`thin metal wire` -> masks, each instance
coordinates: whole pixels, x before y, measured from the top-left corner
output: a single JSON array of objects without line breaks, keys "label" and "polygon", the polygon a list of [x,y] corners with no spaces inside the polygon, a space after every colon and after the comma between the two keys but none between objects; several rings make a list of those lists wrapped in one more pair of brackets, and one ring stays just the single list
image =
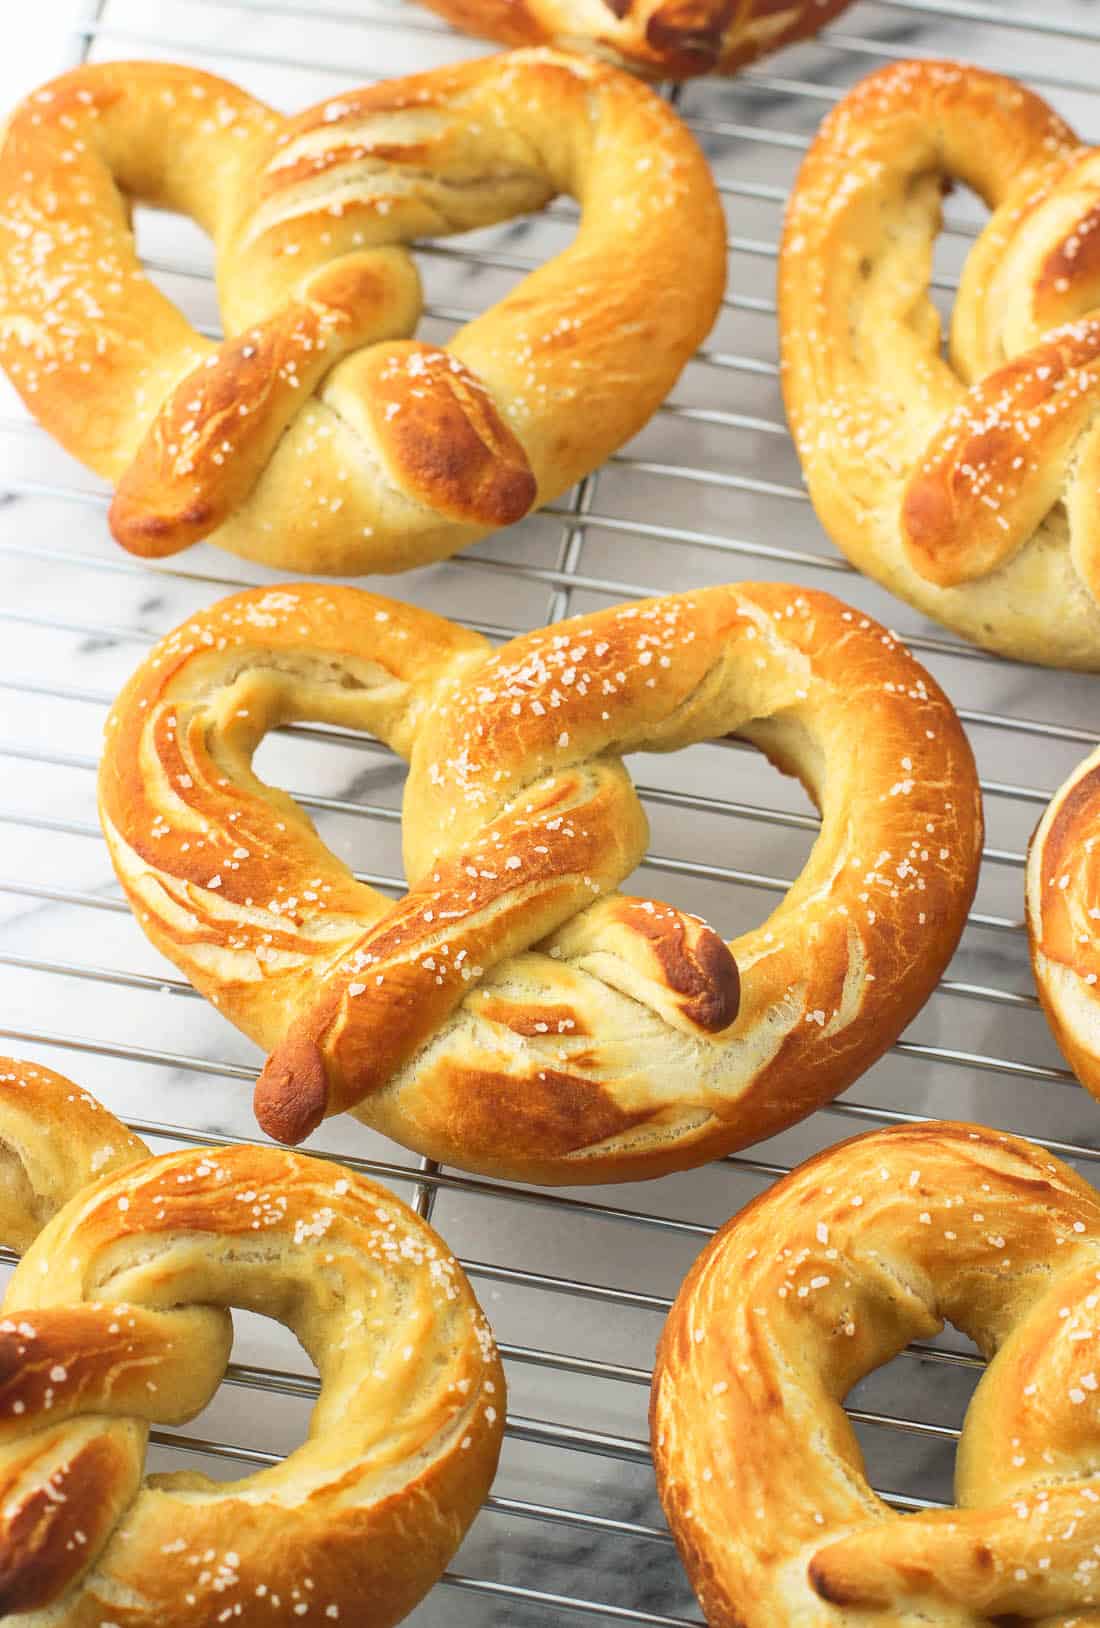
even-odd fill
[{"label": "thin metal wire", "polygon": [[[743,869],[682,859],[649,852],[644,858],[642,868],[672,874],[737,884],[767,892],[786,893],[793,884],[793,878],[776,877]],[[293,791],[291,795],[305,808],[320,812],[332,812],[358,817],[371,817],[394,823],[400,823],[400,810],[385,805]],[[53,748],[23,745],[0,740],[0,755],[15,759],[94,772],[98,761],[84,754],[65,753]],[[1023,931],[1023,922],[972,909],[968,917],[969,925],[1014,934]],[[384,873],[355,871],[357,878],[374,886],[399,892],[404,891],[403,879]],[[35,885],[23,881],[9,886],[27,892]],[[1002,859],[1012,863],[1020,857],[1002,854]]]},{"label": "thin metal wire", "polygon": [[[480,568],[549,584],[561,591],[550,602],[568,605],[571,592],[578,588],[623,599],[647,597],[652,587],[583,574],[579,572],[580,544],[587,526],[669,536],[669,540],[689,540],[713,546],[778,555],[781,551],[788,562],[796,555],[757,544],[731,544],[726,540],[602,516],[591,511],[596,486],[590,476],[578,486],[579,500],[568,510],[548,504],[540,513],[567,518],[566,540],[572,550],[557,567],[541,567],[479,555],[467,555],[461,562],[462,567]],[[1034,734],[1095,748],[1100,739],[1100,733],[1056,722],[959,707],[958,714],[966,723],[1018,733]],[[18,544],[2,544],[0,554],[21,554],[48,564],[75,564],[88,569],[148,576],[148,568],[127,560],[107,559]],[[44,619],[40,625],[151,644],[159,635],[151,631]],[[239,590],[251,586],[245,579],[160,568],[158,574]],[[936,653],[965,656],[975,654],[948,641],[914,635],[903,638],[912,649],[933,648]],[[457,617],[461,623],[503,638],[517,637],[525,630],[517,627],[488,626]],[[825,558],[802,556],[817,568],[834,568]],[[0,610],[1,619],[22,620],[25,613]],[[1035,793],[1045,802],[1051,793]],[[355,738],[352,731],[344,731],[346,738]]]},{"label": "thin metal wire", "polygon": [[1100,32],[1094,27],[1066,22],[1055,22],[1034,9],[1015,14],[1002,4],[981,4],[974,0],[878,0],[885,8],[937,18],[977,22],[1005,28],[1100,45]]}]

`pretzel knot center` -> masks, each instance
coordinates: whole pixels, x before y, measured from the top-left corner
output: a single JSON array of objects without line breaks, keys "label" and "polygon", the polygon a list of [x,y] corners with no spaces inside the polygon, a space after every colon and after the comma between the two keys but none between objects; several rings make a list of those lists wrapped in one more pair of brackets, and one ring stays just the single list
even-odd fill
[{"label": "pretzel knot center", "polygon": [[[948,588],[985,577],[1020,550],[1059,504],[1068,514],[1072,558],[1095,598],[1100,597],[1094,497],[1100,461],[1100,263],[1100,155],[1055,139],[1039,161],[991,195],[995,211],[973,248],[961,278],[952,337],[952,363],[967,389],[933,432],[901,496],[901,537],[911,566],[929,582]],[[945,168],[962,134],[954,131],[943,141]],[[968,117],[965,102],[952,111],[961,124]]]},{"label": "pretzel knot center", "polygon": [[[255,1093],[260,1123],[279,1140],[299,1141],[327,1114],[350,1109],[375,1127],[443,1161],[536,1179],[597,1180],[609,1166],[629,1176],[756,1138],[824,1099],[882,1050],[923,1000],[961,930],[976,871],[982,824],[973,760],[948,701],[889,633],[825,595],[751,583],[620,606],[517,637],[496,651],[479,635],[424,611],[348,588],[309,586],[245,592],[190,620],[159,646],[123,692],[109,722],[100,779],[100,813],[114,864],[146,932],[269,1055]],[[822,811],[821,830],[805,869],[765,922],[729,944],[693,912],[618,890],[646,854],[648,823],[625,763],[634,752],[667,752],[739,734],[801,780]],[[301,804],[257,779],[252,756],[273,727],[319,723],[337,728],[349,747],[371,734],[410,762],[401,818],[407,889],[397,902],[351,872],[314,830]],[[343,821],[358,810],[347,796],[304,799]],[[389,803],[370,811],[396,822]]]},{"label": "pretzel knot center", "polygon": [[202,1305],[162,1311],[126,1302],[37,1307],[0,1321],[0,1553],[0,1610],[5,1614],[45,1608],[80,1577],[106,1544],[141,1484],[147,1428],[151,1424],[179,1424],[203,1410],[222,1380],[233,1340],[228,1313]]},{"label": "pretzel knot center", "polygon": [[[245,555],[317,573],[401,569],[446,555],[551,499],[637,431],[663,399],[717,312],[725,274],[724,219],[702,153],[656,95],[606,66],[533,50],[349,91],[293,118],[283,118],[225,80],[160,63],[87,65],[45,87],[18,109],[0,145],[0,187],[13,201],[0,227],[5,276],[0,312],[0,359],[32,407],[71,451],[115,483],[110,522],[121,543],[140,555],[165,556],[208,536]],[[542,208],[563,192],[580,203],[578,238],[440,347],[412,340],[424,306],[409,243],[494,225]],[[129,213],[132,200],[191,215],[213,238],[223,340],[200,334],[150,281],[137,254]]]}]

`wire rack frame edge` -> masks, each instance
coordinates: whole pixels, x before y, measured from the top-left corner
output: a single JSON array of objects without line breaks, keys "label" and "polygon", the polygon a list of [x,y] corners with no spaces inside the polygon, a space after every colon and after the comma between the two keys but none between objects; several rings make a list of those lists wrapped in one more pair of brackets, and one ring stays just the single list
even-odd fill
[{"label": "wire rack frame edge", "polygon": [[[1028,831],[1066,770],[1100,740],[1086,679],[1034,672],[965,647],[868,586],[825,543],[805,497],[777,395],[772,277],[781,207],[805,142],[834,98],[874,63],[914,54],[964,54],[1003,68],[1025,53],[1031,80],[1088,135],[1089,67],[1100,67],[1100,20],[1089,0],[995,6],[962,0],[862,0],[822,36],[730,82],[692,83],[669,93],[710,154],[730,216],[731,287],[717,330],[646,433],[539,517],[442,567],[374,586],[443,609],[496,638],[620,598],[760,573],[825,586],[891,622],[948,687],[975,742],[991,821],[982,888],[960,955],[914,1029],[844,1098],[795,1131],[689,1179],[601,1192],[541,1192],[476,1179],[331,1126],[317,1148],[393,1185],[458,1248],[499,1331],[514,1394],[501,1479],[452,1572],[410,1619],[419,1628],[587,1621],[693,1628],[699,1621],[653,1493],[643,1411],[653,1343],[683,1268],[725,1215],[808,1152],[861,1129],[952,1111],[1030,1133],[1091,1175],[1100,1159],[1100,1119],[1053,1049],[1030,987],[1021,923],[1021,869]],[[16,1053],[40,1057],[94,1088],[155,1146],[220,1146],[247,1135],[251,1051],[145,949],[109,873],[90,796],[102,712],[146,644],[200,604],[265,576],[209,548],[152,571],[125,558],[106,539],[103,490],[49,445],[11,395],[0,402],[0,754],[7,767],[0,805],[6,859],[0,866],[0,1042]],[[303,104],[333,87],[479,51],[428,13],[378,0],[174,0],[147,10],[135,0],[92,0],[56,32],[57,70],[91,56],[178,55]],[[635,767],[655,831],[644,884],[689,907],[756,920],[795,873],[816,826],[812,812],[737,742]],[[949,1499],[952,1446],[980,1361],[950,1337],[914,1348],[849,1403],[876,1483],[899,1510],[936,1507]],[[272,743],[272,766],[373,884],[399,891],[400,765],[376,743],[338,730],[296,726]],[[157,1461],[230,1475],[271,1462],[297,1439],[317,1385],[302,1363],[249,1330],[216,1405],[188,1431],[154,1432]],[[424,247],[428,326],[443,334],[548,253],[571,226],[571,206],[555,205],[542,220]],[[171,242],[153,222],[146,263],[198,324],[216,333],[217,314],[200,244]],[[950,200],[933,289],[945,302],[980,217],[967,199]]]}]

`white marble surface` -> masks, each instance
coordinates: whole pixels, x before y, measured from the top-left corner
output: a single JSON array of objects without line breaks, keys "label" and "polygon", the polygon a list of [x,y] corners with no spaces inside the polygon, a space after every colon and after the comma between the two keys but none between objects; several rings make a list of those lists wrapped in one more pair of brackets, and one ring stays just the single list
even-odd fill
[{"label": "white marble surface", "polygon": [[[248,1136],[254,1049],[199,999],[179,991],[122,906],[95,823],[92,774],[106,703],[154,637],[231,585],[266,575],[205,546],[152,570],[126,558],[106,535],[102,487],[36,431],[7,387],[0,398],[0,838],[0,1043],[70,1072],[120,1112],[190,1129]],[[994,6],[1002,27],[932,19],[894,5],[857,4],[823,45],[803,46],[749,80],[691,86],[683,96],[725,183],[732,239],[731,297],[709,346],[736,363],[689,368],[673,400],[767,420],[774,428],[703,424],[661,413],[630,450],[635,458],[704,470],[703,480],[672,479],[615,462],[599,475],[591,508],[626,529],[590,524],[569,603],[577,612],[609,602],[605,587],[671,589],[754,575],[799,579],[833,589],[908,634],[940,636],[868,583],[841,571],[799,489],[798,465],[781,423],[770,300],[779,206],[768,190],[788,187],[804,139],[839,88],[887,52],[930,51],[974,56],[1009,70],[1096,84],[1100,48],[1003,26],[1040,12],[1037,0]],[[262,16],[243,2],[108,0],[102,6],[45,0],[6,32],[0,92],[6,102],[81,53],[73,21],[88,25],[93,57],[176,56],[236,77],[280,106],[298,107],[357,79],[438,63],[483,49],[450,34],[427,13],[371,0],[280,0]],[[443,1187],[433,1219],[463,1257],[499,1270],[476,1281],[502,1341],[647,1370],[661,1310],[700,1243],[699,1234]],[[1058,1079],[1059,1059],[1038,1012],[938,993],[912,1027],[911,1042],[1035,1064],[1041,1077],[1031,1079],[892,1053],[848,1094],[849,1103],[967,1116],[1100,1148],[1100,1110],[1075,1086]],[[635,1382],[510,1361],[514,1414],[623,1439],[609,1455],[508,1439],[497,1494],[629,1522],[662,1526],[644,1450],[646,1389]],[[648,1623],[698,1616],[668,1542],[538,1522],[496,1510],[482,1516],[455,1567],[465,1574],[623,1606]],[[1084,751],[1097,729],[1096,680],[941,654],[926,658],[959,706],[1057,725],[1055,736],[972,725],[971,736],[985,777],[1049,792]],[[376,585],[448,613],[519,629],[551,616],[565,533],[561,517],[540,516],[449,563]],[[793,877],[809,844],[808,833],[728,815],[687,814],[652,805],[653,852],[769,876]],[[280,739],[266,743],[260,765],[272,779],[309,794],[398,805],[401,766],[376,752]],[[750,755],[706,747],[635,765],[640,781],[786,809],[803,808],[799,792]],[[597,1203],[710,1227],[761,1187],[749,1165],[729,1164],[639,1187],[584,1194]],[[189,1434],[275,1451],[291,1448],[303,1429],[302,1405],[226,1387]],[[953,1424],[965,1403],[965,1374],[903,1360],[861,1388],[863,1408]],[[949,1494],[951,1442],[867,1426],[861,1431],[878,1485],[933,1497]],[[417,1628],[520,1628],[579,1620],[574,1613],[442,1587],[413,1616]],[[728,935],[766,913],[766,890],[648,869],[639,887],[701,911]],[[1031,986],[1022,934],[971,929],[952,969],[953,978],[1027,994]],[[357,867],[400,876],[396,827],[352,812],[319,815],[323,832]],[[430,301],[480,310],[515,274],[474,261],[423,257]],[[470,247],[541,259],[570,233],[568,214],[483,232]],[[209,255],[196,230],[168,219],[141,219],[141,242],[160,259],[202,272]],[[831,1111],[754,1154],[783,1164],[862,1126]],[[990,843],[1020,852],[1040,809],[1037,801],[995,795],[987,804]],[[317,1145],[407,1168],[409,1157],[345,1120],[318,1132]],[[304,1358],[277,1330],[241,1321],[237,1357],[304,1370]],[[1021,913],[1019,867],[987,865],[978,908],[1018,920]],[[210,282],[182,273],[162,280],[197,322],[217,321]],[[506,1281],[511,1269],[609,1285],[618,1301]],[[1047,0],[1041,18],[1100,27],[1096,0]],[[1100,138],[1095,99],[1063,89],[1054,98],[1085,134]],[[820,561],[793,567],[740,549],[742,543],[793,549]],[[956,262],[963,240],[945,239],[942,264]],[[952,218],[977,218],[966,198],[954,198]],[[157,1464],[196,1460],[158,1449]],[[429,318],[423,331],[442,336],[448,324]]]}]

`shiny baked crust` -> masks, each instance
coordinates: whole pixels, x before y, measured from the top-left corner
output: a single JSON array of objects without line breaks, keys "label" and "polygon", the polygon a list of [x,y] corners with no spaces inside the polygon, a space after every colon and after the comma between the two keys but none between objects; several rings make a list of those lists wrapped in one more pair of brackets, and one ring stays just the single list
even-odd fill
[{"label": "shiny baked crust", "polygon": [[[804,162],[790,203],[779,264],[783,385],[788,414],[817,513],[835,543],[858,567],[924,613],[992,651],[1053,666],[1100,668],[1100,286],[1100,152],[1085,147],[1045,102],[1009,79],[958,63],[904,62],[869,76],[830,114]],[[974,189],[994,212],[966,258],[952,315],[949,360],[941,354],[941,324],[928,292],[943,191],[956,180]]]},{"label": "shiny baked crust", "polygon": [[[204,1628],[224,1621],[259,1628],[339,1621],[367,1628],[392,1628],[441,1575],[492,1482],[503,1428],[506,1388],[493,1340],[460,1267],[427,1224],[383,1189],[337,1165],[280,1149],[240,1146],[148,1156],[148,1149],[87,1095],[51,1071],[0,1060],[0,1238],[21,1247],[37,1232],[7,1288],[0,1323],[0,1615],[31,1628]],[[305,1443],[273,1467],[229,1484],[191,1473],[142,1477],[149,1424],[178,1424],[204,1409],[222,1379],[232,1343],[231,1304],[277,1318],[293,1329],[319,1370],[321,1389]]]},{"label": "shiny baked crust", "polygon": [[[894,1041],[933,989],[958,940],[975,885],[983,825],[972,753],[946,696],[888,632],[824,594],[777,585],[742,584],[625,605],[527,634],[493,652],[485,640],[427,612],[351,588],[310,585],[242,593],[191,619],[157,647],[125,688],[109,719],[100,778],[100,813],[115,868],[146,934],[226,1015],[271,1054],[255,1094],[260,1124],[281,1141],[301,1140],[325,1115],[348,1109],[392,1137],[450,1165],[545,1183],[627,1180],[696,1164],[789,1125],[848,1085]],[[762,926],[728,945],[698,917],[618,891],[645,853],[648,824],[621,757],[737,733],[802,780],[823,811],[822,830],[800,878]],[[410,760],[402,826],[409,893],[397,904],[357,880],[322,844],[300,807],[253,776],[250,759],[268,728],[306,718],[370,731]]]},{"label": "shiny baked crust", "polygon": [[[929,1123],[871,1134],[825,1152],[771,1188],[723,1228],[684,1281],[660,1343],[652,1400],[652,1443],[661,1499],[710,1628],[965,1628],[1038,1620],[1047,1628],[1093,1628],[1100,1618],[1095,1556],[1100,1538],[1100,1391],[1097,1380],[1095,1314],[1100,1276],[1100,1199],[1083,1178],[1036,1146],[977,1126]],[[946,1320],[964,1331],[991,1361],[969,1405],[956,1460],[956,1509],[900,1516],[870,1491],[856,1435],[840,1404],[854,1384],[914,1340],[936,1335]]]},{"label": "shiny baked crust", "polygon": [[[611,67],[547,51],[521,51],[343,93],[292,119],[279,116],[232,84],[188,68],[148,62],[85,65],[33,94],[13,114],[0,153],[0,361],[31,411],[72,454],[117,486],[109,517],[116,539],[140,556],[169,555],[201,538],[276,567],[320,573],[397,572],[450,554],[562,492],[641,428],[665,397],[715,317],[725,284],[725,218],[705,159],[678,117],[654,92]],[[411,340],[423,302],[409,241],[481,227],[541,208],[562,191],[580,200],[581,224],[573,242],[440,348]],[[190,214],[214,239],[225,342],[203,338],[143,273],[128,218],[133,199]]]},{"label": "shiny baked crust", "polygon": [[1100,839],[1100,751],[1092,753],[1054,794],[1031,840],[1026,871],[1027,920],[1032,966],[1041,1004],[1061,1049],[1079,1079],[1095,1096],[1100,1097],[1100,992],[1100,859],[1095,852]]},{"label": "shiny baked crust", "polygon": [[431,8],[468,33],[514,45],[548,45],[594,55],[640,74],[667,79],[685,79],[708,73],[730,74],[776,49],[812,35],[847,7],[851,0],[423,0]]}]

